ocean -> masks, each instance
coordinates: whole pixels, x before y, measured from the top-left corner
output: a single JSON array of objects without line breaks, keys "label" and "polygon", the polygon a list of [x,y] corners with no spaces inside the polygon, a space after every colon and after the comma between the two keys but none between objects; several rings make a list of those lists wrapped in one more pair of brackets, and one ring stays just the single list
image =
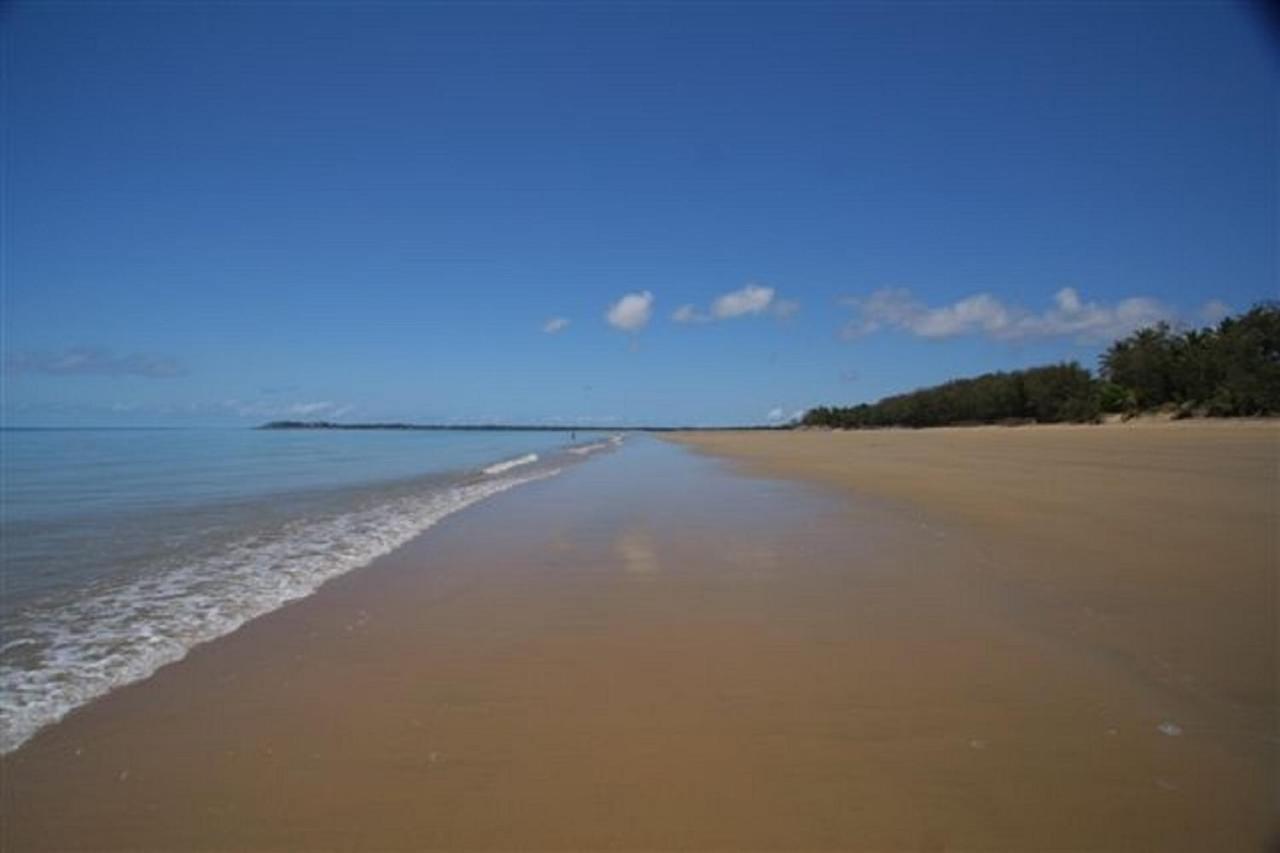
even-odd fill
[{"label": "ocean", "polygon": [[594,433],[575,443],[568,432],[486,431],[369,431],[210,429],[9,429],[0,431],[0,751],[9,751],[77,706],[183,657],[193,646],[233,631],[245,622],[316,590],[324,581],[365,564],[418,535],[449,514],[511,488],[558,473],[562,466],[621,441]]}]

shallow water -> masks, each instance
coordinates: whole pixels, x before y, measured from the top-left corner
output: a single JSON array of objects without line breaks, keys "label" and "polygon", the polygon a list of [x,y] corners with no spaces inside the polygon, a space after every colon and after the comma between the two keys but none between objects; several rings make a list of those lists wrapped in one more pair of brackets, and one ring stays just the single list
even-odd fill
[{"label": "shallow water", "polygon": [[252,618],[313,591],[327,579],[364,564],[408,540],[452,512],[520,484],[554,474],[560,465],[575,459],[567,432],[260,431],[237,429],[184,430],[7,430],[0,433],[0,580],[0,749],[6,751],[80,704],[182,657],[193,645],[227,633]]}]

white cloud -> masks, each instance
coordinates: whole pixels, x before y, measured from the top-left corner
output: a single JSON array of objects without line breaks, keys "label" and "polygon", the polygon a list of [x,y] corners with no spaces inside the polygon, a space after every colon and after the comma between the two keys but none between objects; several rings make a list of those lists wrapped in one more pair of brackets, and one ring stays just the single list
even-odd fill
[{"label": "white cloud", "polygon": [[1231,314],[1232,310],[1230,305],[1220,300],[1214,299],[1207,302],[1200,308],[1198,313],[1201,320],[1207,323],[1214,324]]},{"label": "white cloud", "polygon": [[750,283],[739,289],[723,294],[714,299],[708,312],[703,312],[692,304],[681,305],[672,315],[672,320],[679,323],[702,323],[770,313],[780,318],[788,317],[799,311],[799,304],[793,300],[775,299],[776,289],[756,283]]},{"label": "white cloud", "polygon": [[674,322],[687,324],[708,322],[711,318],[698,310],[693,304],[685,304],[680,306],[672,313],[671,318]]},{"label": "white cloud", "polygon": [[1008,328],[1012,318],[1010,313],[999,300],[986,294],[979,294],[961,300],[952,305],[926,311],[915,319],[913,328],[916,333],[925,337],[946,337],[975,332],[996,334]]},{"label": "white cloud", "polygon": [[857,313],[841,332],[845,338],[855,338],[887,328],[903,330],[920,337],[936,339],[963,335],[978,334],[1001,340],[1060,337],[1071,337],[1081,342],[1099,342],[1122,336],[1138,328],[1175,318],[1175,312],[1161,303],[1148,297],[1131,297],[1110,305],[1084,301],[1074,288],[1063,288],[1054,295],[1053,306],[1039,313],[1015,306],[1008,306],[990,294],[980,293],[943,306],[931,307],[916,298],[905,288],[887,288],[876,291],[864,298],[851,298],[843,301]]},{"label": "white cloud", "polygon": [[865,297],[848,297],[840,301],[855,311],[856,317],[845,324],[840,334],[848,340],[876,332],[885,326],[906,327],[914,316],[925,310],[925,306],[912,298],[910,292],[904,288],[882,288]]},{"label": "white cloud", "polygon": [[326,400],[322,402],[306,403],[294,403],[289,408],[289,414],[294,415],[318,415],[322,412],[336,412],[341,407],[330,401]]},{"label": "white cloud", "polygon": [[1126,298],[1110,306],[1092,302],[1083,302],[1073,288],[1064,288],[1054,295],[1055,307],[1041,314],[1019,318],[1014,325],[1008,337],[1040,337],[1069,336],[1081,341],[1105,341],[1128,334],[1136,329],[1162,321],[1176,320],[1175,312],[1154,299],[1143,297]]},{"label": "white cloud", "polygon": [[571,322],[568,318],[557,316],[549,319],[543,324],[542,331],[547,334],[555,335],[567,328]]},{"label": "white cloud", "polygon": [[799,311],[800,307],[799,303],[793,300],[785,299],[778,299],[773,304],[772,309],[772,313],[779,318],[787,318]]},{"label": "white cloud", "polygon": [[801,420],[806,410],[800,409],[788,413],[783,407],[779,406],[773,408],[767,413],[766,417],[768,421],[776,423],[784,423]]},{"label": "white cloud", "polygon": [[280,403],[262,399],[246,401],[235,398],[231,398],[215,403],[196,402],[187,405],[190,412],[219,411],[233,413],[239,417],[272,418],[339,418],[353,411],[356,407],[352,405],[327,401]]},{"label": "white cloud", "polygon": [[185,376],[186,372],[184,365],[173,357],[138,353],[120,354],[103,347],[71,347],[63,350],[36,352],[25,351],[5,353],[4,372],[14,374],[129,376],[152,378],[169,378]]},{"label": "white cloud", "polygon": [[751,283],[738,290],[720,296],[712,303],[711,314],[719,319],[724,319],[747,315],[760,314],[768,308],[775,295],[774,288]]},{"label": "white cloud", "polygon": [[637,293],[629,293],[625,295],[609,308],[606,314],[606,319],[609,324],[625,332],[637,332],[648,324],[651,317],[654,298],[653,294],[648,290]]},{"label": "white cloud", "polygon": [[698,310],[698,306],[692,305],[682,305],[671,313],[671,319],[676,321],[676,323],[709,323],[713,320],[712,315],[706,314]]}]

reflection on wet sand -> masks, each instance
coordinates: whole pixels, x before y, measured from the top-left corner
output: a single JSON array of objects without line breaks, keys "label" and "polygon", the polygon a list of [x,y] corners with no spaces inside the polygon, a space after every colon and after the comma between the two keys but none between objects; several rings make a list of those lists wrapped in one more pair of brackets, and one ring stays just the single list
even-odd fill
[{"label": "reflection on wet sand", "polygon": [[622,532],[614,541],[614,551],[626,572],[633,576],[644,578],[656,574],[660,568],[652,537],[649,533],[641,529],[631,529]]},{"label": "reflection on wet sand", "polygon": [[639,440],[558,477],[452,518],[413,545],[191,655],[148,681],[120,691],[43,733],[5,762],[3,849],[283,848],[1010,849],[1256,850],[1270,818],[1274,757],[1266,695],[1236,697],[1228,708],[1207,683],[1143,678],[1141,666],[1104,645],[1124,599],[1083,622],[1059,599],[1010,584],[1001,567],[1039,566],[994,538],[905,511],[780,482],[732,476],[723,465],[655,441]]}]

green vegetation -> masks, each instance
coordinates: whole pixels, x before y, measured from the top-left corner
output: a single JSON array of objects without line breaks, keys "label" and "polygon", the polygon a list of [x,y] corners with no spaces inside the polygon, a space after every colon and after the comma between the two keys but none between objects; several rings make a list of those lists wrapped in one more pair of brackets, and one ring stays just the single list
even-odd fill
[{"label": "green vegetation", "polygon": [[1100,358],[1104,397],[1113,411],[1145,411],[1174,403],[1185,411],[1215,416],[1244,416],[1280,413],[1280,303],[1264,303],[1237,317],[1227,317],[1215,328],[1176,332],[1166,324],[1139,331],[1113,344]]},{"label": "green vegetation", "polygon": [[1075,362],[1016,371],[992,373],[973,378],[954,380],[945,384],[883,399],[876,403],[844,408],[821,407],[807,411],[802,420],[802,425],[852,428],[898,426],[923,427],[962,424],[1035,421],[1039,422],[1084,421],[1096,419],[1100,412],[1096,381],[1085,368]]},{"label": "green vegetation", "polygon": [[1163,323],[1114,342],[1101,356],[1098,378],[1075,362],[984,375],[885,398],[875,403],[846,407],[819,407],[806,412],[800,425],[847,428],[900,426],[915,427],[986,423],[1059,422],[1092,422],[1105,413],[1133,414],[1170,408],[1176,415],[1237,416],[1280,414],[1280,303],[1263,303],[1241,315],[1222,320],[1217,326],[1179,332]]}]

